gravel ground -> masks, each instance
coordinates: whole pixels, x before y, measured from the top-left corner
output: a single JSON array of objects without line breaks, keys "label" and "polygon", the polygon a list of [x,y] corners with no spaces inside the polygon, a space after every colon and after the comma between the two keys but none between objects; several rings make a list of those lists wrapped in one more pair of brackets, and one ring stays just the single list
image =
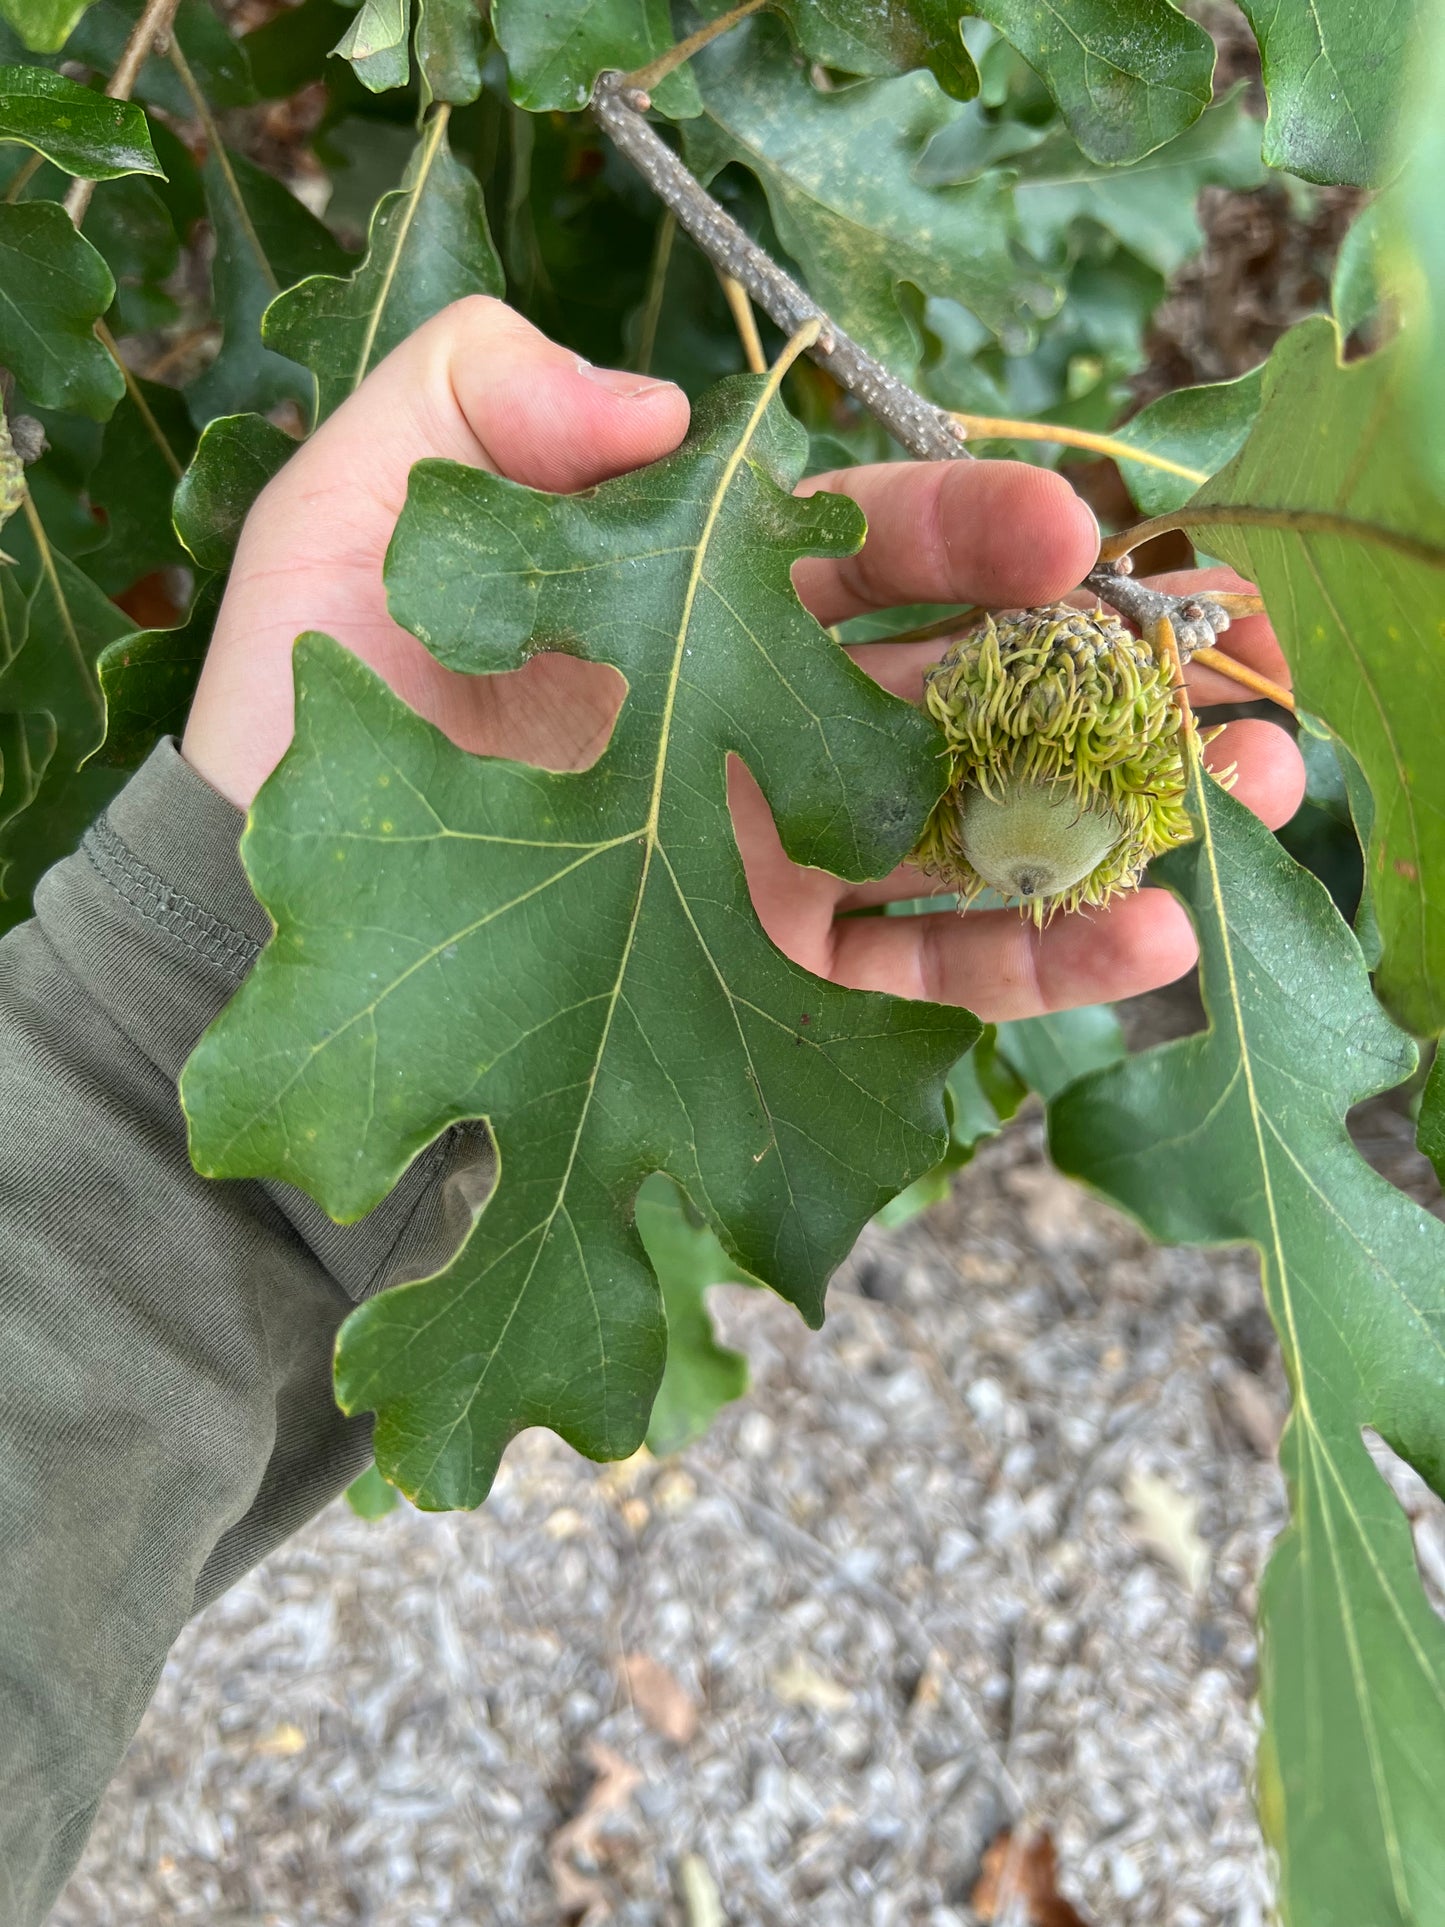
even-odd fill
[{"label": "gravel ground", "polygon": [[[404,1508],[370,1525],[337,1504],[191,1626],[180,1643],[55,1920],[57,1927],[303,1927],[551,1927],[552,1922],[922,1924],[970,1923],[983,1849],[1004,1824],[1046,1830],[1057,1844],[1060,1888],[1094,1927],[1261,1923],[1268,1872],[1250,1801],[1257,1575],[1284,1508],[1274,1454],[1285,1394],[1250,1254],[1163,1250],[1049,1169],[1037,1116],[1026,1115],[962,1175],[952,1202],[895,1234],[869,1233],[833,1288],[826,1330],[812,1336],[783,1302],[733,1287],[712,1295],[722,1333],[751,1357],[755,1390],[686,1455],[597,1468],[542,1432],[516,1442],[489,1505],[473,1515],[425,1516]],[[1408,1137],[1376,1121],[1375,1147],[1408,1163]],[[1415,1496],[1443,1576],[1445,1533]]]}]

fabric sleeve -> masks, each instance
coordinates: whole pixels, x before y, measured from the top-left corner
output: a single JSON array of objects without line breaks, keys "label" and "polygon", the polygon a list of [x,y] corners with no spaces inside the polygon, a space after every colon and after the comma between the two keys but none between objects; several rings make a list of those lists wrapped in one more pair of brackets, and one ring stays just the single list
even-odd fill
[{"label": "fabric sleeve", "polygon": [[10,1927],[39,1927],[79,1855],[102,1794],[152,1694],[168,1649],[188,1617],[346,1486],[369,1459],[370,1420],[345,1420],[331,1397],[331,1354],[338,1326],[355,1301],[447,1262],[491,1183],[492,1155],[482,1126],[457,1127],[430,1149],[370,1217],[344,1229],[287,1186],[204,1181],[191,1169],[175,1084],[190,1049],[245,975],[271,930],[236,857],[242,819],[165,741],[37,893],[35,918],[0,942],[0,1918]]}]

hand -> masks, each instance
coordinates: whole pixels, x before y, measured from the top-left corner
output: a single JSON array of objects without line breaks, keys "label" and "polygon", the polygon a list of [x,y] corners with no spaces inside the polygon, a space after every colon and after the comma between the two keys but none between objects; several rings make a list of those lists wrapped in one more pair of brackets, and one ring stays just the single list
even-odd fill
[{"label": "hand", "polygon": [[[667,455],[686,434],[688,403],[673,385],[583,364],[500,303],[479,297],[449,307],[391,354],[270,483],[249,515],[182,746],[187,759],[214,787],[244,809],[289,742],[293,725],[291,646],[301,630],[320,628],[356,652],[414,708],[466,749],[561,769],[586,768],[604,748],[623,692],[614,670],[552,653],[506,675],[473,678],[444,669],[387,614],[381,567],[414,461],[433,455],[464,461],[550,491],[576,490]],[[1147,889],[1104,910],[1058,918],[1041,933],[1011,910],[905,918],[839,918],[849,908],[928,894],[930,883],[905,866],[883,881],[855,887],[787,861],[761,793],[734,760],[729,795],[754,902],[769,936],[799,964],[847,985],[965,1004],[989,1021],[1132,995],[1180,976],[1196,955],[1189,919],[1167,892]],[[1096,559],[1095,519],[1059,476],[1021,463],[887,464],[809,480],[802,493],[828,486],[855,497],[867,513],[870,534],[860,554],[841,561],[805,560],[794,570],[799,595],[824,624],[870,609],[921,601],[1024,605],[1058,599],[1076,586]],[[1235,722],[1210,750],[1213,761],[1238,763],[1237,794],[1273,826],[1289,818],[1303,794],[1303,767],[1291,738],[1271,724]],[[858,646],[853,656],[886,687],[917,700],[923,670],[944,644]],[[1287,673],[1267,623],[1254,617],[1227,632],[1230,651],[1281,682]],[[1235,688],[1204,670],[1190,672],[1195,703],[1231,700]],[[1169,579],[1168,587],[1226,585],[1218,573]]]},{"label": "hand", "polygon": [[[1193,926],[1178,900],[1160,888],[1146,888],[1099,908],[1059,916],[1040,930],[1013,909],[892,918],[843,916],[847,910],[930,895],[939,885],[906,864],[882,880],[855,886],[791,864],[784,855],[770,812],[755,783],[735,760],[730,769],[730,799],[755,907],[772,940],[804,967],[849,986],[964,1006],[993,1023],[1142,994],[1183,976],[1198,956]],[[856,496],[869,516],[869,540],[851,564],[806,562],[794,573],[805,602],[826,623],[903,601],[982,602],[1023,606],[1065,598],[1041,533],[1051,527],[1057,552],[1084,509],[1057,475],[1018,464],[978,463],[865,468],[809,480],[804,488],[830,487]],[[1292,818],[1303,797],[1306,772],[1293,738],[1269,720],[1232,720],[1204,752],[1209,768],[1238,767],[1232,793],[1274,829]],[[892,692],[920,701],[923,673],[948,644],[934,641],[916,645],[865,644],[851,650],[856,661]],[[1289,688],[1288,666],[1265,616],[1236,619],[1221,641],[1227,654]],[[1253,589],[1229,568],[1212,568],[1145,578],[1171,593]],[[1240,686],[1197,663],[1186,671],[1191,700],[1199,710],[1241,698]],[[960,514],[954,544],[921,542],[913,530],[955,527],[951,490],[963,495],[971,482],[985,505],[976,524]],[[1037,479],[1037,521],[1026,520],[1026,499],[999,511],[1007,486],[1024,488],[1020,475]],[[1097,533],[1068,563],[1075,583],[1093,566]],[[860,567],[876,543],[871,571]]]}]

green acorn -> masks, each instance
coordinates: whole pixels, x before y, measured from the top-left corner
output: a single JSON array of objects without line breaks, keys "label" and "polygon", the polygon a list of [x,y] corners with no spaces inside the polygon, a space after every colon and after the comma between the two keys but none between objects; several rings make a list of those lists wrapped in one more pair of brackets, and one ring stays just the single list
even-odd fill
[{"label": "green acorn", "polygon": [[1041,925],[1055,910],[1102,904],[1138,886],[1149,859],[1189,839],[1193,831],[1183,805],[1187,776],[1180,717],[1168,666],[1112,613],[1057,606],[1001,612],[957,640],[925,678],[927,707],[946,735],[950,781],[924,828],[913,860],[969,902],[991,886]]}]

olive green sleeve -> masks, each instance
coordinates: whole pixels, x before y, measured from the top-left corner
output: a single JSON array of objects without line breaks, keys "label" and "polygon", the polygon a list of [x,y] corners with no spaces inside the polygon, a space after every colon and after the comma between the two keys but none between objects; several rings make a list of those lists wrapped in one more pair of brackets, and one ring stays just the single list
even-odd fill
[{"label": "olive green sleeve", "polygon": [[194,1041],[236,988],[270,931],[236,857],[242,819],[165,742],[37,893],[35,918],[0,943],[0,1923],[22,1927],[42,1922],[81,1850],[104,1786],[122,1757],[183,1622],[351,1481],[369,1458],[369,1422],[344,1420],[331,1399],[330,1364],[336,1330],[352,1304],[391,1283],[435,1269],[455,1247],[490,1176],[490,1150],[479,1126],[449,1132],[366,1221],[340,1229],[299,1193],[277,1185],[206,1182],[191,1170],[175,1083]]}]

